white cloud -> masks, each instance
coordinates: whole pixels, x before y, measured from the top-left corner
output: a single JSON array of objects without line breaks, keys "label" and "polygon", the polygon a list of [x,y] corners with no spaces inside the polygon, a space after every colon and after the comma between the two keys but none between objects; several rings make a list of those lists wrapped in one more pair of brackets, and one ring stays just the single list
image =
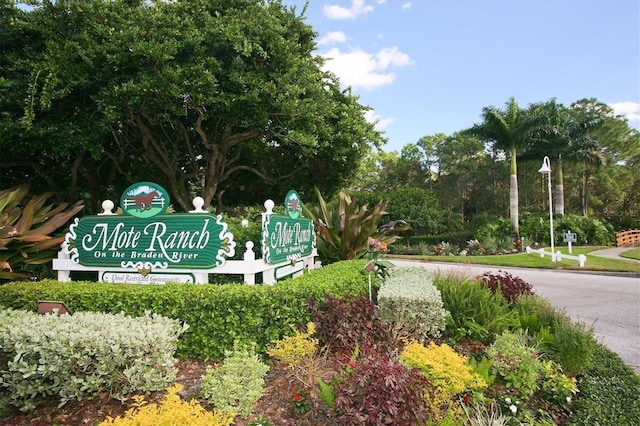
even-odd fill
[{"label": "white cloud", "polygon": [[368,110],[364,115],[367,122],[375,125],[375,129],[379,131],[383,131],[395,120],[391,117],[383,118],[377,114],[376,114],[374,110]]},{"label": "white cloud", "polygon": [[407,2],[402,5],[402,11],[406,11],[411,9],[412,5],[412,3],[411,2]]},{"label": "white cloud", "polygon": [[337,43],[344,43],[347,39],[346,35],[341,31],[334,31],[332,32],[328,32],[325,36],[318,40],[318,45],[332,44]]},{"label": "white cloud", "polygon": [[353,50],[349,52],[342,52],[339,48],[334,48],[321,55],[327,59],[325,68],[334,73],[340,80],[343,86],[349,86],[356,88],[372,89],[390,84],[395,80],[395,74],[389,71],[389,67],[400,67],[413,64],[408,55],[399,51],[397,47],[385,48],[374,54],[358,49]]},{"label": "white cloud", "polygon": [[352,0],[351,6],[348,8],[336,5],[327,5],[323,7],[323,12],[326,17],[330,19],[354,19],[361,15],[365,15],[374,10],[374,7],[369,5],[365,5],[365,0]]},{"label": "white cloud", "polygon": [[624,102],[610,103],[609,106],[613,109],[615,113],[623,116],[627,118],[630,123],[636,122],[640,122],[640,103],[628,101]]}]

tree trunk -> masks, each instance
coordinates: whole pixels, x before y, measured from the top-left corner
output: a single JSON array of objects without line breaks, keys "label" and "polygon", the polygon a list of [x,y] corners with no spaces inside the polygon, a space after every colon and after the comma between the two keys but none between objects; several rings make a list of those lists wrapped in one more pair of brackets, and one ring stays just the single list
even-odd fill
[{"label": "tree trunk", "polygon": [[582,181],[580,197],[582,215],[587,218],[588,214],[587,193],[588,192],[587,188],[588,180],[588,172],[586,169],[582,171]]},{"label": "tree trunk", "polygon": [[565,213],[564,202],[564,192],[563,177],[562,162],[560,154],[558,160],[557,177],[557,181],[555,189],[555,194],[554,211],[556,215],[563,215],[563,217]]},{"label": "tree trunk", "polygon": [[517,239],[519,239],[519,208],[518,189],[517,174],[516,151],[515,147],[511,147],[511,160],[510,191],[509,203],[510,207],[510,217],[513,236]]}]

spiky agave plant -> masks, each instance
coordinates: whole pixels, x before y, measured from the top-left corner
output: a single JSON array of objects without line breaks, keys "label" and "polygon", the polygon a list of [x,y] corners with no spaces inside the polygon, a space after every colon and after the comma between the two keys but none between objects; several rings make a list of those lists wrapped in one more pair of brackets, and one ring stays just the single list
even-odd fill
[{"label": "spiky agave plant", "polygon": [[391,233],[408,229],[407,223],[401,220],[380,225],[387,212],[388,200],[381,200],[370,210],[367,204],[359,206],[356,198],[344,192],[340,192],[336,201],[327,204],[320,192],[316,187],[315,191],[318,199],[318,206],[313,210],[303,204],[304,213],[313,220],[318,234],[317,243],[318,254],[324,263],[361,258],[369,251],[369,237],[389,246],[401,237]]},{"label": "spiky agave plant", "polygon": [[30,276],[26,266],[43,264],[49,262],[56,254],[59,249],[64,237],[52,237],[52,233],[64,225],[84,207],[80,201],[70,206],[68,203],[62,203],[55,207],[51,204],[45,205],[46,200],[53,194],[49,192],[34,196],[27,200],[30,186],[26,184],[0,191],[0,280],[21,280]]}]

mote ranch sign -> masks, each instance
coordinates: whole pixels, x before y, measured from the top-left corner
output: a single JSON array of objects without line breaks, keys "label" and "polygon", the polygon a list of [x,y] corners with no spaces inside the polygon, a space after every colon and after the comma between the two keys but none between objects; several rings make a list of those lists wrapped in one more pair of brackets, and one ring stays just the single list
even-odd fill
[{"label": "mote ranch sign", "polygon": [[300,216],[302,209],[302,204],[296,191],[290,190],[285,199],[285,208],[287,215],[267,215],[263,224],[263,236],[262,240],[264,261],[270,264],[276,264],[287,260],[293,264],[302,258],[312,255],[315,244],[315,234],[312,220]]},{"label": "mote ranch sign", "polygon": [[130,186],[121,197],[122,214],[106,214],[95,216],[87,216],[74,221],[65,237],[63,248],[70,256],[71,260],[84,266],[130,268],[139,272],[178,269],[210,269],[223,265],[227,257],[234,256],[235,243],[226,223],[218,216],[203,211],[196,213],[167,213],[169,206],[168,192],[159,185],[147,181]]},{"label": "mote ranch sign", "polygon": [[222,217],[211,214],[202,209],[204,202],[200,196],[193,199],[194,210],[187,213],[172,213],[166,189],[147,181],[130,186],[121,196],[119,213],[113,213],[114,203],[106,199],[102,204],[103,210],[101,214],[76,219],[70,227],[57,259],[53,259],[53,269],[58,271],[58,281],[71,281],[71,271],[97,272],[99,281],[119,283],[160,284],[169,282],[196,283],[204,284],[209,282],[209,274],[242,274],[245,283],[256,284],[256,277],[261,276],[263,284],[273,284],[280,280],[296,276],[320,266],[316,263],[315,234],[312,220],[301,217],[302,204],[296,191],[290,190],[285,199],[286,216],[272,213],[275,203],[266,199],[264,206],[266,210],[262,215],[262,258],[256,258],[253,241],[246,241],[242,260],[233,259],[236,243]]}]

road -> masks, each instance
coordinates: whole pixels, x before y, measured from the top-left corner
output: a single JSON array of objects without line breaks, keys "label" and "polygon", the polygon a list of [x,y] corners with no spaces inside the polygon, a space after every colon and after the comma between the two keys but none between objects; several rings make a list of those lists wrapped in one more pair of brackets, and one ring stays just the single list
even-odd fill
[{"label": "road", "polygon": [[504,270],[523,279],[532,285],[533,291],[538,295],[545,298],[558,310],[563,310],[574,321],[593,326],[594,334],[599,341],[618,354],[631,367],[640,375],[640,278],[636,276],[615,276],[584,272],[573,272],[475,265],[463,265],[444,263],[405,261],[390,259],[397,267],[410,266],[421,266],[430,270],[446,272],[450,271],[461,272],[471,276],[476,276],[488,271]]}]

